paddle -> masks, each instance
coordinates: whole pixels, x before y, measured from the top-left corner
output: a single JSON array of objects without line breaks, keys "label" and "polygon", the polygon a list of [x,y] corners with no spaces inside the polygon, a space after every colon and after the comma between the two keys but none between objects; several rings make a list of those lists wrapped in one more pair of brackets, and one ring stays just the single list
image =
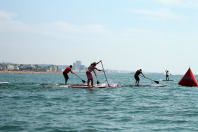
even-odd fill
[{"label": "paddle", "polygon": [[75,75],[80,79],[82,79],[80,80],[84,83],[87,81],[84,80],[79,76],[75,73],[73,74]]},{"label": "paddle", "polygon": [[101,59],[101,63],[103,70],[103,72],[107,82],[108,86],[110,87],[109,83],[108,82],[106,74],[104,68],[102,61]]},{"label": "paddle", "polygon": [[95,72],[95,76],[97,80],[97,84],[100,84],[100,82],[98,81],[96,73]]},{"label": "paddle", "polygon": [[148,79],[149,80],[153,81],[157,84],[159,84],[159,81],[156,81],[144,76],[144,78]]}]

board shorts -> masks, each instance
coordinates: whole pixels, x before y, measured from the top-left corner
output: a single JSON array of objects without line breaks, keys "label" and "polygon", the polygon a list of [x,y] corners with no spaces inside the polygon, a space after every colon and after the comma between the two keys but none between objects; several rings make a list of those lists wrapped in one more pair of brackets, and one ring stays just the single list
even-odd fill
[{"label": "board shorts", "polygon": [[63,75],[65,79],[66,80],[70,79],[69,78],[67,73],[63,72]]},{"label": "board shorts", "polygon": [[93,80],[93,76],[92,76],[91,72],[87,71],[86,74],[87,75],[87,79]]},{"label": "board shorts", "polygon": [[134,75],[135,80],[137,81],[141,80],[140,79],[138,75]]}]

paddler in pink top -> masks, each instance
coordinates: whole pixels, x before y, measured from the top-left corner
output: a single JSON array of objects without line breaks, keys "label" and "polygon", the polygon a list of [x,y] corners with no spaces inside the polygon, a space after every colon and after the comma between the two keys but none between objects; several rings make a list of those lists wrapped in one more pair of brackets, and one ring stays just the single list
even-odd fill
[{"label": "paddler in pink top", "polygon": [[90,63],[92,64],[88,67],[88,71],[86,73],[88,81],[87,80],[88,84],[86,85],[91,86],[89,84],[91,80],[91,85],[93,88],[93,81],[94,83],[93,77],[91,73],[91,72],[95,72],[94,73],[96,77],[96,73],[95,70],[99,71],[103,71],[101,70],[96,68],[96,65],[100,63],[102,61],[96,62]]}]

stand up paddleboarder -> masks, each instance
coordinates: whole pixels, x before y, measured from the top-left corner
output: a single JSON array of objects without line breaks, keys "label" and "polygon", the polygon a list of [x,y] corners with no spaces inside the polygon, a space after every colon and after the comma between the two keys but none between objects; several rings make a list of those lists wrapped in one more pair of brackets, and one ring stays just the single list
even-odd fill
[{"label": "stand up paddleboarder", "polygon": [[167,70],[165,70],[166,76],[166,81],[170,80],[169,79],[169,71]]},{"label": "stand up paddleboarder", "polygon": [[67,82],[69,78],[68,75],[69,72],[73,73],[71,74],[75,74],[72,70],[72,66],[71,64],[68,68],[67,66],[63,72],[63,75],[65,79],[65,85],[67,85]]},{"label": "stand up paddleboarder", "polygon": [[139,71],[138,69],[134,75],[134,77],[136,81],[136,86],[139,86],[139,82],[140,80],[139,75],[142,74],[144,76],[142,77],[146,77],[144,75],[142,72],[142,69],[139,69]]},{"label": "stand up paddleboarder", "polygon": [[103,71],[101,70],[96,68],[96,65],[100,63],[101,61],[98,62],[95,62],[91,63],[89,67],[88,68],[87,72],[86,73],[88,81],[87,80],[87,85],[90,86],[90,80],[91,82],[91,87],[92,85],[92,88],[94,83],[92,82],[94,82],[93,77],[91,72],[95,72],[94,73],[97,78],[95,70],[99,71]]}]

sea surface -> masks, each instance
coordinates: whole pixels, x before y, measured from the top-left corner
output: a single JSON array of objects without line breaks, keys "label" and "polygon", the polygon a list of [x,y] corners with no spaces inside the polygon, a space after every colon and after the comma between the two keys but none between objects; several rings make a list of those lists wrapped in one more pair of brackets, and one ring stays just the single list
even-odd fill
[{"label": "sea surface", "polygon": [[[148,85],[147,86],[137,87],[134,86],[135,82],[132,73],[115,73],[113,74],[107,74],[108,80],[111,83],[118,83],[121,87],[98,89],[100,88],[88,89],[69,88],[56,84],[64,83],[64,79],[62,74],[0,74],[0,81],[6,81],[10,83],[7,85],[0,85],[0,132],[198,132],[198,87],[187,87],[179,86],[178,83],[182,76],[180,75],[172,75],[169,77],[175,81],[165,82],[161,80],[165,79],[165,74],[146,74],[146,76],[154,80],[160,81],[160,84],[167,84],[167,87],[155,87],[155,82],[141,78],[140,84]],[[70,74],[69,84],[79,84],[83,82],[80,79],[74,75]],[[105,83],[105,79],[103,74],[98,74],[98,80],[101,83]],[[78,74],[82,78],[86,80],[85,74]]]}]

